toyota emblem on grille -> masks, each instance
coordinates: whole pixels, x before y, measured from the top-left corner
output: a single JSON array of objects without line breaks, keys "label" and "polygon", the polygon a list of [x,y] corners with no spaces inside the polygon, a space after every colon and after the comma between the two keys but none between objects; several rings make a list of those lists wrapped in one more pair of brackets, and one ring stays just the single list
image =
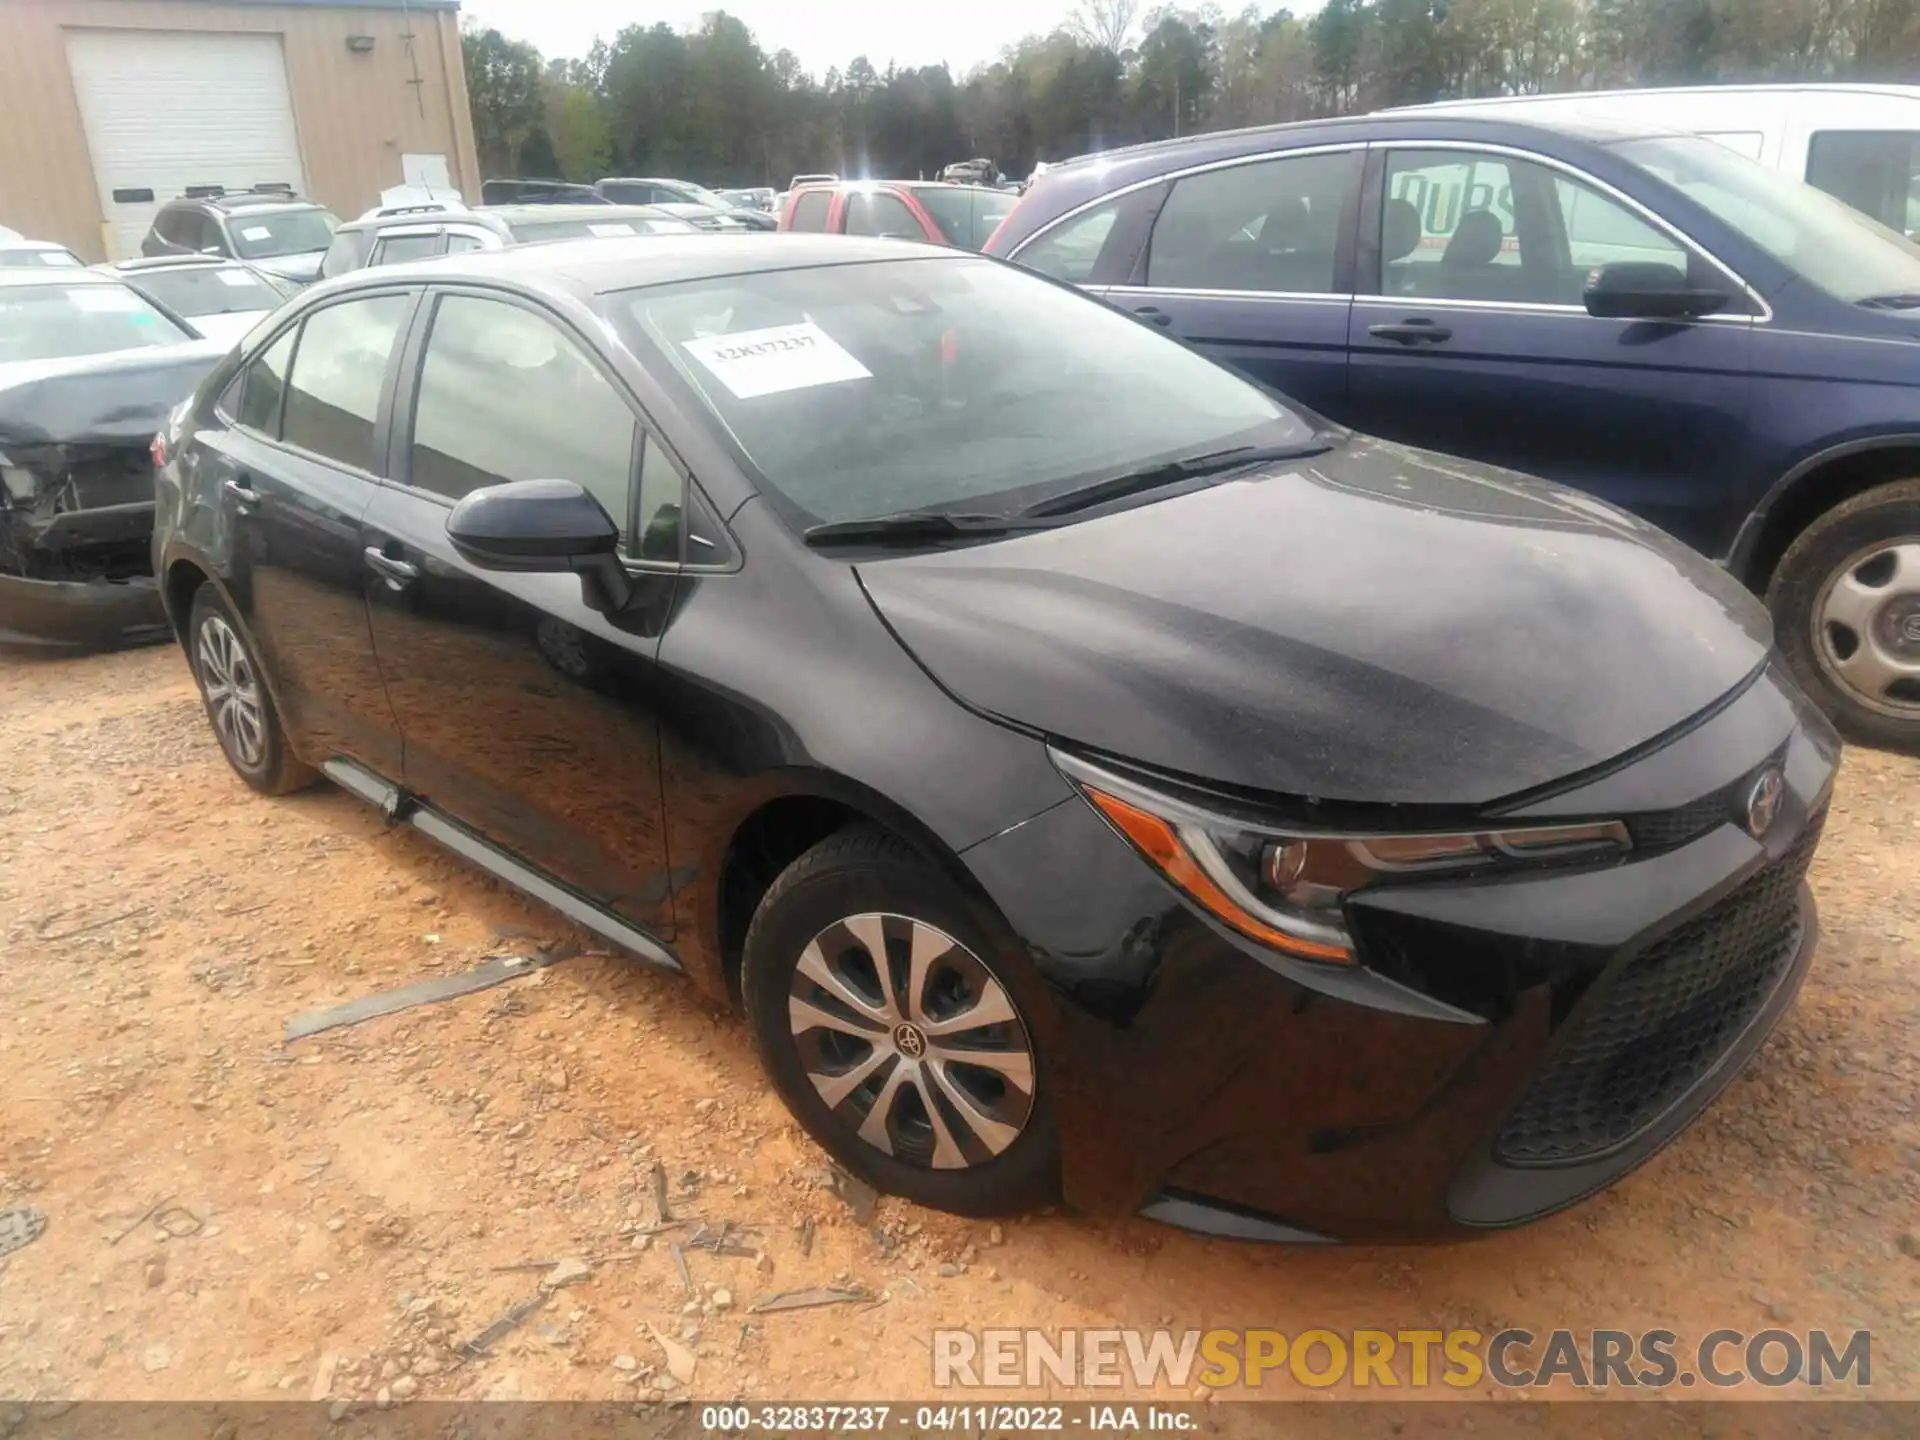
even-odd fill
[{"label": "toyota emblem on grille", "polygon": [[1761,838],[1771,826],[1777,816],[1785,790],[1784,775],[1778,766],[1769,766],[1756,780],[1748,796],[1746,807],[1746,826],[1753,838]]}]

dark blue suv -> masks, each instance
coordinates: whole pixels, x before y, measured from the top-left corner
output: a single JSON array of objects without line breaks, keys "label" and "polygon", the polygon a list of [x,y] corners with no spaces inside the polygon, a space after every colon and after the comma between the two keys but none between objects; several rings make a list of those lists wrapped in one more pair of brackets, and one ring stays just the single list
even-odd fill
[{"label": "dark blue suv", "polygon": [[1660,525],[1724,564],[1768,601],[1781,648],[1801,680],[1852,739],[1908,747],[1920,744],[1920,248],[1835,200],[1698,137],[1577,122],[1546,127],[1455,111],[1353,118],[1205,136],[1089,156],[1048,171],[989,242],[988,251],[1089,289],[1344,424],[1392,440],[1498,463],[1580,487]]}]

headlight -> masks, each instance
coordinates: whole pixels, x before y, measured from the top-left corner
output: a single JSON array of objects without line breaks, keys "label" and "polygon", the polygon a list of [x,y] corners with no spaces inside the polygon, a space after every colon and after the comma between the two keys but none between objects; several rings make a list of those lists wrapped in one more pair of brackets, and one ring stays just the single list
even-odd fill
[{"label": "headlight", "polygon": [[1300,832],[1223,813],[1150,788],[1096,764],[1055,750],[1052,759],[1115,829],[1188,898],[1236,931],[1295,956],[1330,963],[1356,963],[1341,906],[1348,895],[1380,881],[1531,862],[1602,859],[1625,853],[1631,844],[1625,825],[1616,821],[1467,832],[1393,834]]}]

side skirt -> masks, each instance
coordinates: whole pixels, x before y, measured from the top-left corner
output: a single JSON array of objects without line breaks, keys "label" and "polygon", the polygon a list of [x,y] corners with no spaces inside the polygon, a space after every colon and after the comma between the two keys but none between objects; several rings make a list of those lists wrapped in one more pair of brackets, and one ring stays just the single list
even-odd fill
[{"label": "side skirt", "polygon": [[336,756],[319,767],[337,785],[379,809],[391,823],[405,822],[451,851],[651,965],[677,973],[684,971],[681,962],[660,942],[534,868],[357,763]]}]

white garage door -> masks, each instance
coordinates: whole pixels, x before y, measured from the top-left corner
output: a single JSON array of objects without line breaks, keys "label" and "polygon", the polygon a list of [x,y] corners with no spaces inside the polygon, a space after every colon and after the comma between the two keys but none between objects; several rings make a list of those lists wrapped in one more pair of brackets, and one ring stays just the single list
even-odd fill
[{"label": "white garage door", "polygon": [[136,255],[158,203],[181,196],[191,186],[220,185],[232,190],[263,183],[285,183],[304,193],[305,188],[280,36],[205,32],[71,30],[67,35],[68,53],[104,214],[110,223],[114,259]]}]

